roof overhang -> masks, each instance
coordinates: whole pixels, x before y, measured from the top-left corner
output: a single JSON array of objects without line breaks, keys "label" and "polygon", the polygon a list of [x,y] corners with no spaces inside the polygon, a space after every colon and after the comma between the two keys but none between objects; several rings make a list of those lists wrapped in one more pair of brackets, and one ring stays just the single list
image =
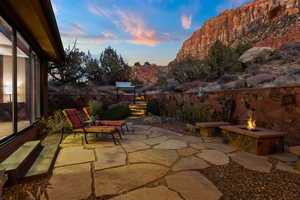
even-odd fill
[{"label": "roof overhang", "polygon": [[0,11],[5,17],[9,19],[9,23],[14,25],[30,43],[32,45],[37,49],[39,49],[49,60],[56,61],[62,61],[64,58],[64,51],[56,21],[50,0],[24,0],[18,1],[6,0],[2,0],[0,4]]}]

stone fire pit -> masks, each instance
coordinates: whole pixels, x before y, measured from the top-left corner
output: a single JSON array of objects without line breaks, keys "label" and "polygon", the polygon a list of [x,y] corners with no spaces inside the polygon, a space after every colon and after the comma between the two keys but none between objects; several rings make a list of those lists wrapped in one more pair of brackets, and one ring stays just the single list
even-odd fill
[{"label": "stone fire pit", "polygon": [[253,153],[259,155],[265,155],[274,153],[283,152],[284,150],[284,137],[287,133],[275,131],[262,128],[257,128],[254,130],[248,130],[246,126],[237,125],[235,126],[221,126],[220,129],[222,129],[222,133],[224,137],[224,142],[248,152]]}]

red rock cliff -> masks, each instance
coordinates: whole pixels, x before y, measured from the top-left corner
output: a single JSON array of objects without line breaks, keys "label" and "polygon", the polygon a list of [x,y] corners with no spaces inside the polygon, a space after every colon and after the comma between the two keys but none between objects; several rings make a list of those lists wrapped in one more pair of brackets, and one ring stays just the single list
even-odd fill
[{"label": "red rock cliff", "polygon": [[268,46],[274,48],[279,48],[283,43],[290,42],[300,42],[300,27],[299,0],[255,0],[239,8],[225,11],[215,18],[212,18],[205,22],[202,28],[194,32],[190,39],[185,41],[182,48],[177,55],[176,60],[181,60],[187,58],[187,57],[202,58],[206,56],[210,47],[216,40],[220,40],[225,44],[235,47],[238,43],[250,43],[256,46]]}]

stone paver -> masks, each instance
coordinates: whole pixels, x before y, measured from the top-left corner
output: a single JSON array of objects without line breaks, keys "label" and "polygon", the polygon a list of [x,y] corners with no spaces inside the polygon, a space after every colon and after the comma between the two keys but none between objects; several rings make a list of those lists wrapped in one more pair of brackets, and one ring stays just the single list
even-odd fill
[{"label": "stone paver", "polygon": [[122,145],[126,151],[130,153],[131,152],[133,152],[141,150],[149,149],[150,147],[150,146],[145,144],[145,143],[138,141],[130,141],[132,142],[128,142],[123,144]]},{"label": "stone paver", "polygon": [[150,145],[154,145],[159,144],[166,141],[167,139],[168,141],[168,137],[164,136],[158,136],[160,137],[156,137],[148,139],[141,141],[144,142],[146,144]]},{"label": "stone paver", "polygon": [[173,135],[175,136],[169,136],[171,140],[172,139],[179,140],[191,143],[195,143],[202,142],[202,141],[201,137],[191,136],[186,135],[184,136],[177,136]]},{"label": "stone paver", "polygon": [[83,144],[83,140],[82,135],[69,135],[65,137],[62,141],[60,145],[62,148],[69,147],[75,147],[82,146]]},{"label": "stone paver", "polygon": [[94,152],[91,150],[87,150],[82,148],[84,147],[71,147],[67,148],[64,148],[60,150],[58,157],[56,161],[55,167],[58,167],[63,166],[76,164],[90,162],[95,160]]},{"label": "stone paver", "polygon": [[197,172],[191,171],[187,172],[180,172],[166,177],[166,181],[169,188],[180,193],[183,197],[186,200],[196,200],[200,199],[207,200],[217,200],[221,198],[222,194],[206,177],[201,174]]},{"label": "stone paver", "polygon": [[47,191],[49,196],[49,200],[68,200],[81,199],[85,199],[92,193],[91,188],[92,180],[90,168],[90,162],[85,164],[79,164],[71,166],[62,167],[54,169],[52,177],[50,179],[49,184]]},{"label": "stone paver", "polygon": [[233,152],[237,150],[237,148],[224,144],[214,143],[207,143],[205,144],[206,148],[210,149],[214,149],[218,151],[224,152],[225,153],[229,153]]},{"label": "stone paver", "polygon": [[124,150],[119,146],[114,146],[116,147],[106,148],[97,148],[95,149],[97,160],[95,163],[95,170],[99,170],[109,168],[125,165],[126,163],[126,154]]},{"label": "stone paver", "polygon": [[290,153],[286,152],[282,153],[281,153],[270,155],[270,157],[281,161],[284,162],[296,162],[298,158],[295,154]]},{"label": "stone paver", "polygon": [[123,138],[127,140],[137,140],[135,141],[139,140],[143,140],[147,139],[147,136],[145,135],[132,134],[130,135],[126,134]]},{"label": "stone paver", "polygon": [[200,142],[198,143],[194,143],[190,144],[190,147],[198,150],[202,150],[206,149],[206,147],[204,143]]},{"label": "stone paver", "polygon": [[203,139],[205,143],[222,143],[223,142],[221,137],[202,137],[202,139]]},{"label": "stone paver", "polygon": [[113,200],[182,200],[182,198],[175,192],[170,190],[165,186],[157,186],[159,187],[151,188],[142,188],[117,197],[110,199]]},{"label": "stone paver", "polygon": [[168,140],[154,147],[156,149],[182,149],[187,147],[187,143],[179,140]]},{"label": "stone paver", "polygon": [[278,162],[276,166],[277,171],[278,170],[285,171],[291,173],[300,174],[300,171],[299,171],[288,165],[281,162]]},{"label": "stone paver", "polygon": [[239,164],[248,169],[261,172],[268,173],[271,171],[272,165],[268,160],[268,158],[263,156],[259,156],[252,154],[244,152],[239,152],[231,154],[230,155],[231,159],[235,162]]},{"label": "stone paver", "polygon": [[151,164],[135,164],[122,167],[104,170],[96,172],[94,176],[95,180],[95,191],[97,198],[105,195],[114,195],[140,187],[144,185],[160,178],[167,174],[168,168],[162,166]]},{"label": "stone paver", "polygon": [[178,156],[175,150],[166,150],[150,149],[150,150],[134,152],[129,154],[129,158],[128,159],[130,163],[142,163],[140,162],[149,163],[159,164],[163,165],[170,166],[178,159]]},{"label": "stone paver", "polygon": [[184,148],[186,149],[181,149],[177,150],[178,155],[181,156],[190,156],[199,152],[199,151],[193,148]]},{"label": "stone paver", "polygon": [[217,165],[224,165],[229,163],[229,157],[225,154],[222,152],[214,150],[202,150],[200,154],[199,152],[196,156],[203,159],[212,164]]},{"label": "stone paver", "polygon": [[174,171],[187,170],[200,169],[204,169],[210,166],[208,163],[201,159],[193,156],[188,157],[182,158],[173,166],[172,170]]},{"label": "stone paver", "polygon": [[148,135],[149,138],[153,138],[163,136],[163,133],[161,132],[155,132],[151,131],[151,134]]}]

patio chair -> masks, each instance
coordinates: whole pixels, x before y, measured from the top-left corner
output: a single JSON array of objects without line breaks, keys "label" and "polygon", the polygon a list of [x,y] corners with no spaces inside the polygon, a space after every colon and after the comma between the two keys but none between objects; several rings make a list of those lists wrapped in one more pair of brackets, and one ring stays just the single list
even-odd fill
[{"label": "patio chair", "polygon": [[118,134],[121,140],[122,138],[120,132],[117,128],[112,126],[108,126],[90,125],[90,124],[83,121],[78,110],[74,109],[64,109],[63,112],[66,118],[72,129],[72,132],[75,134],[79,134],[83,133],[84,135],[85,141],[88,145],[87,134],[89,133],[96,134],[96,136],[99,134],[107,134],[111,135],[113,140],[114,144],[120,144],[119,140],[114,136],[114,134]]},{"label": "patio chair", "polygon": [[[128,126],[125,121],[120,121],[112,120],[114,121],[102,120],[96,120],[95,123],[96,125],[111,126],[120,127],[122,133],[124,134],[124,131],[123,127],[125,126],[128,133],[129,131],[129,130]],[[86,117],[90,122],[92,119],[90,115],[89,110],[86,106],[85,108],[84,106],[83,111]]]}]

